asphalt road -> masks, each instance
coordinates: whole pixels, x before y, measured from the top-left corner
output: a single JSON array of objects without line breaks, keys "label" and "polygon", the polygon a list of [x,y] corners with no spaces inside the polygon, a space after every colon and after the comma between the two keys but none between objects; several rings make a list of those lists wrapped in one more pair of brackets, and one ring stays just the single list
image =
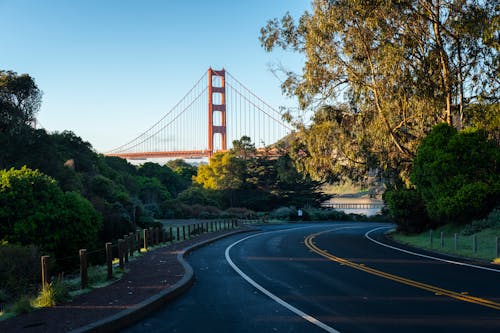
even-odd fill
[{"label": "asphalt road", "polygon": [[195,251],[188,259],[195,271],[196,283],[188,292],[164,308],[126,331],[133,332],[360,332],[500,332],[500,267],[488,270],[441,261],[404,252],[378,244],[366,237],[367,231],[370,238],[387,243],[383,236],[389,225],[361,223],[322,223],[263,227],[262,232],[232,236]]}]

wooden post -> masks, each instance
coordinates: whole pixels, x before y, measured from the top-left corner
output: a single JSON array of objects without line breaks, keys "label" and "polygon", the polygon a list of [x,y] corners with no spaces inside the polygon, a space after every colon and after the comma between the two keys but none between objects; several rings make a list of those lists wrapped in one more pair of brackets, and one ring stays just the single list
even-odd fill
[{"label": "wooden post", "polygon": [[176,233],[177,237],[176,240],[179,241],[180,239],[180,230],[178,225],[176,225]]},{"label": "wooden post", "polygon": [[136,233],[136,241],[137,251],[140,255],[141,249],[141,235],[139,230],[137,230]]},{"label": "wooden post", "polygon": [[112,261],[113,257],[112,252],[112,243],[108,242],[106,243],[105,244],[106,259],[107,265],[107,280],[111,280],[113,276],[112,269]]},{"label": "wooden post", "polygon": [[135,233],[131,232],[129,234],[129,243],[130,249],[129,256],[132,257],[133,257],[134,253],[134,234]]},{"label": "wooden post", "polygon": [[149,227],[148,232],[149,242],[152,246],[156,244],[154,242],[153,227]]},{"label": "wooden post", "polygon": [[171,227],[169,227],[169,234],[170,242],[173,243],[173,228]]},{"label": "wooden post", "polygon": [[42,284],[42,288],[45,288],[49,283],[50,278],[49,275],[49,269],[48,267],[49,263],[48,263],[50,256],[49,256],[46,255],[41,257],[41,272]]},{"label": "wooden post", "polygon": [[129,239],[128,235],[124,235],[123,238],[124,242],[123,243],[123,248],[124,262],[127,263],[129,262],[128,254],[129,252]]},{"label": "wooden post", "polygon": [[187,225],[188,233],[188,238],[191,238],[192,230],[191,229],[191,225],[189,224]]},{"label": "wooden post", "polygon": [[87,262],[86,249],[81,249],[79,250],[80,264],[80,273],[81,285],[81,289],[85,289],[87,287],[88,283],[88,279]]},{"label": "wooden post", "polygon": [[183,234],[183,240],[186,240],[185,225],[182,226]]},{"label": "wooden post", "polygon": [[124,270],[124,262],[123,245],[124,241],[123,239],[119,239],[118,242],[118,251],[119,265],[120,269]]},{"label": "wooden post", "polygon": [[143,246],[146,251],[147,251],[148,247],[148,231],[147,229],[143,229]]}]

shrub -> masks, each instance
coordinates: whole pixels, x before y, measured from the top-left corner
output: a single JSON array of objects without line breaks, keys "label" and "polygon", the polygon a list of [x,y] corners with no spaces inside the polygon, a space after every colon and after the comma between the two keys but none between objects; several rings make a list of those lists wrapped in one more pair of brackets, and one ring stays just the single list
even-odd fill
[{"label": "shrub", "polygon": [[434,127],[418,148],[411,175],[412,181],[421,195],[426,207],[429,217],[440,223],[461,223],[483,217],[497,204],[500,197],[500,174],[499,169],[500,147],[488,139],[487,133],[479,129],[468,129],[458,132],[450,126],[445,124],[441,124]]},{"label": "shrub", "polygon": [[269,213],[269,217],[273,219],[286,220],[290,220],[290,218],[294,213],[296,216],[296,210],[289,207],[279,207]]},{"label": "shrub", "polygon": [[40,254],[38,250],[35,246],[24,246],[5,244],[7,245],[0,245],[0,288],[8,293],[7,297],[18,297],[26,293],[33,292],[36,288],[37,283],[39,282],[40,268]]},{"label": "shrub", "polygon": [[72,192],[63,193],[54,179],[38,171],[24,167],[20,169],[0,170],[0,236],[8,241],[25,245],[34,244],[44,251],[64,256],[83,247],[88,247],[89,243],[94,242],[101,227],[101,217],[89,202],[79,194]]},{"label": "shrub", "polygon": [[43,287],[38,296],[33,302],[34,307],[50,307],[61,303],[65,301],[69,298],[69,292],[67,288],[62,281],[58,280]]},{"label": "shrub", "polygon": [[31,300],[28,296],[24,295],[23,294],[8,310],[16,314],[21,314],[30,312],[34,309],[33,308]]},{"label": "shrub", "polygon": [[402,189],[396,189],[388,190],[384,193],[383,198],[387,207],[390,216],[397,225],[398,230],[405,233],[418,233],[429,227],[429,220],[425,212],[426,212],[425,206],[420,196],[419,192],[414,189],[408,189],[404,188]]},{"label": "shrub", "polygon": [[466,225],[464,229],[462,230],[461,234],[468,236],[479,232],[485,229],[491,228],[500,227],[500,207],[498,207],[493,210],[490,213],[485,219],[476,220],[471,223]]},{"label": "shrub", "polygon": [[245,208],[236,207],[232,207],[225,210],[221,215],[222,218],[231,218],[248,219],[252,219],[257,218],[257,214],[252,210]]}]

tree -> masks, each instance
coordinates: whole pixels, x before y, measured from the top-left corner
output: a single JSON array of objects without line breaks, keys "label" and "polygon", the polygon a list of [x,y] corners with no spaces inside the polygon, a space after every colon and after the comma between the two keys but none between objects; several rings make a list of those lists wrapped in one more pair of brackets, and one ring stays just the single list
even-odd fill
[{"label": "tree", "polygon": [[193,177],[197,175],[197,167],[190,164],[181,159],[177,159],[171,160],[165,164],[171,169],[182,179],[183,183],[183,188],[186,189],[191,185]]},{"label": "tree", "polygon": [[93,246],[102,225],[100,216],[88,201],[78,194],[73,192],[63,193],[54,179],[37,171],[24,167],[20,169],[0,170],[0,238],[10,242],[25,245],[33,244],[47,252],[53,253],[59,257],[72,252],[76,255],[78,248]]},{"label": "tree", "polygon": [[320,183],[313,181],[299,172],[291,158],[286,154],[276,159],[270,159],[266,157],[258,157],[254,146],[248,136],[234,142],[235,147],[228,152],[216,153],[210,160],[210,164],[200,166],[194,181],[203,186],[203,188],[222,192],[227,199],[229,207],[245,207],[256,210],[268,210],[283,205],[318,205],[324,198],[319,189]]},{"label": "tree", "polygon": [[11,135],[18,132],[31,124],[35,119],[36,114],[40,108],[42,93],[36,85],[33,78],[26,74],[18,75],[16,72],[0,70],[0,133]]},{"label": "tree", "polygon": [[165,188],[166,188],[175,196],[184,189],[182,181],[178,175],[170,168],[166,166],[162,166],[156,163],[148,162],[140,166],[137,173],[141,176],[152,178],[157,178]]},{"label": "tree", "polygon": [[[316,127],[305,131],[298,139],[302,155],[312,169],[332,168],[340,170],[359,167],[361,171],[375,168],[408,181],[409,172],[418,144],[434,124],[444,121],[459,126],[468,105],[480,99],[498,100],[500,83],[498,79],[498,53],[491,38],[486,41],[500,10],[493,2],[469,0],[432,0],[388,1],[315,0],[312,4],[312,12],[303,14],[297,22],[287,13],[281,20],[273,19],[261,30],[260,41],[267,52],[279,47],[303,54],[306,59],[302,74],[286,71],[282,89],[288,96],[296,96],[302,109],[317,110],[326,105],[334,112],[343,104],[346,122],[331,121],[313,122]],[[339,127],[348,128],[334,142],[339,145],[333,149],[317,149],[327,146],[332,135],[338,135]],[[312,174],[321,175],[325,172],[318,170]],[[353,157],[341,152],[352,152]],[[455,123],[452,115],[457,115]]]}]

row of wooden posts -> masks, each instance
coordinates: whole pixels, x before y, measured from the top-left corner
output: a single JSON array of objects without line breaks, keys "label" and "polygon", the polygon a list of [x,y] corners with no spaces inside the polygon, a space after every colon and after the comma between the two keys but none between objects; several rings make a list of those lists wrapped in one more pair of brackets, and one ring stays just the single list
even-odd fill
[{"label": "row of wooden posts", "polygon": [[[495,246],[495,255],[496,257],[500,257],[500,240],[498,236],[494,238]],[[477,253],[478,249],[477,235],[472,235],[472,251],[474,254]],[[433,232],[434,231],[430,230],[429,235],[430,247],[432,248],[434,245],[434,239]],[[454,236],[454,250],[457,251],[458,249],[458,241],[459,237],[457,233],[455,233]],[[445,239],[444,234],[442,231],[440,234],[440,244],[441,248],[443,248]]]},{"label": "row of wooden posts", "polygon": [[[124,270],[125,264],[129,262],[129,257],[133,257],[135,252],[141,253],[141,250],[147,251],[150,247],[164,243],[184,240],[189,239],[191,235],[199,234],[210,231],[214,232],[224,230],[233,229],[237,227],[239,223],[237,220],[220,220],[216,221],[210,221],[193,224],[177,225],[175,233],[173,227],[169,227],[167,232],[164,228],[154,227],[147,229],[137,230],[135,233],[131,232],[119,239],[116,245],[120,269]],[[87,288],[88,284],[88,272],[87,249],[79,249],[81,289]],[[113,251],[113,244],[107,241],[105,248],[107,271],[107,280],[113,279],[113,262],[114,258]],[[50,256],[41,256],[41,265],[42,287],[46,286],[50,283],[49,266],[49,262]]]}]

